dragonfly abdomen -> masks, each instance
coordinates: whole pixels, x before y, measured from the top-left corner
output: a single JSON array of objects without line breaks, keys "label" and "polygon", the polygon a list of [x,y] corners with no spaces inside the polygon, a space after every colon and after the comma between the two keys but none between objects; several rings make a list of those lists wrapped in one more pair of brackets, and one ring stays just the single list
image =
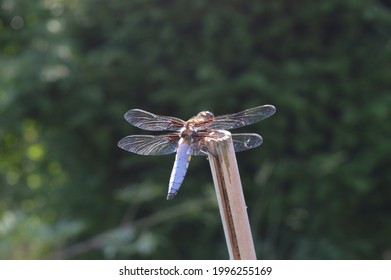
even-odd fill
[{"label": "dragonfly abdomen", "polygon": [[167,199],[168,200],[172,199],[176,194],[181,186],[185,176],[191,159],[190,152],[190,145],[182,138],[179,143],[173,168],[170,178]]}]

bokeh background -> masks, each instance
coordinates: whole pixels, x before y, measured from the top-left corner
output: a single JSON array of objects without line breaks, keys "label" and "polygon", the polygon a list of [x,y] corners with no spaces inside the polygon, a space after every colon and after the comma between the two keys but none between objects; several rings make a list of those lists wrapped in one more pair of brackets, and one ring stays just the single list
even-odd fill
[{"label": "bokeh background", "polygon": [[291,0],[258,1],[104,0],[1,0],[0,9],[0,259],[227,259],[228,255],[208,163],[204,157],[193,157],[185,182],[174,201],[165,200],[174,155],[151,157],[130,154],[118,148],[117,143],[122,137],[132,134],[151,134],[130,126],[123,118],[125,111],[135,108],[186,119],[203,110],[226,114],[265,104],[272,104],[278,108],[273,117],[238,131],[260,133],[265,141],[260,148],[237,154],[258,259],[391,259],[391,124],[391,6],[387,0],[331,0],[327,1]]}]

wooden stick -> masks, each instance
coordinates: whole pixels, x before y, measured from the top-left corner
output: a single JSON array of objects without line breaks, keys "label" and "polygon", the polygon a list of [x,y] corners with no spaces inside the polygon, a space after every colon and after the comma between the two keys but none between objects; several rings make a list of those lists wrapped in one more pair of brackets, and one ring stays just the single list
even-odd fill
[{"label": "wooden stick", "polygon": [[248,217],[238,168],[232,140],[231,135],[228,131],[221,131],[214,133],[216,137],[208,137],[206,142],[209,150],[212,153],[208,155],[221,216],[230,259],[241,260],[239,259],[256,260],[256,256]]}]

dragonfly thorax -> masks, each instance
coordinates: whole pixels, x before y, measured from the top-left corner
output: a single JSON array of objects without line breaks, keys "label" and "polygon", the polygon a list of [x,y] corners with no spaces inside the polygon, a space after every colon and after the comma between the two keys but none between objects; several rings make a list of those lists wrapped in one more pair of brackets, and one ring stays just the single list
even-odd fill
[{"label": "dragonfly thorax", "polygon": [[190,119],[186,122],[185,128],[189,130],[190,133],[194,133],[199,131],[206,130],[209,125],[213,122],[214,118],[214,114],[208,111],[202,111],[195,116]]},{"label": "dragonfly thorax", "polygon": [[192,136],[194,136],[197,132],[197,131],[194,127],[194,126],[187,125],[181,129],[179,133],[180,133],[180,137],[185,139],[187,140],[191,140]]}]

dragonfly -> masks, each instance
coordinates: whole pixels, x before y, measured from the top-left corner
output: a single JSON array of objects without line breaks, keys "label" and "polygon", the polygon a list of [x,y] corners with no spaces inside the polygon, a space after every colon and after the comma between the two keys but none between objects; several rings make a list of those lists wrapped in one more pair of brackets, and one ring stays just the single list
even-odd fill
[{"label": "dragonfly", "polygon": [[[130,135],[125,137],[118,142],[118,146],[126,151],[141,155],[164,155],[176,152],[175,160],[169,182],[167,200],[174,198],[183,182],[190,162],[191,156],[205,156],[210,153],[206,145],[206,139],[209,137],[216,137],[216,132],[238,128],[258,122],[273,115],[277,109],[272,105],[263,105],[236,113],[217,116],[208,111],[203,111],[186,121],[175,117],[158,115],[139,109],[132,109],[125,113],[124,118],[132,125],[138,128],[149,131],[167,131],[168,133],[161,135]],[[237,133],[232,135],[232,139],[235,152],[239,152],[257,147],[261,145],[263,140],[260,135],[253,133]]]}]

